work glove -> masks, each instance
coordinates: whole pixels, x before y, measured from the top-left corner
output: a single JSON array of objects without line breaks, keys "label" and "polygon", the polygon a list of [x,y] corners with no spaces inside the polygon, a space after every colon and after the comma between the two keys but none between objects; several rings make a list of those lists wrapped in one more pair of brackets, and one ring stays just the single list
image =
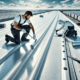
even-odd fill
[{"label": "work glove", "polygon": [[58,31],[57,29],[56,32]]},{"label": "work glove", "polygon": [[20,30],[24,33],[26,33],[26,30],[24,29]]},{"label": "work glove", "polygon": [[36,35],[34,33],[33,35],[33,39],[36,39]]},{"label": "work glove", "polygon": [[60,34],[57,36],[62,37],[62,35]]},{"label": "work glove", "polygon": [[59,30],[56,30],[56,34],[57,36],[57,31]]}]

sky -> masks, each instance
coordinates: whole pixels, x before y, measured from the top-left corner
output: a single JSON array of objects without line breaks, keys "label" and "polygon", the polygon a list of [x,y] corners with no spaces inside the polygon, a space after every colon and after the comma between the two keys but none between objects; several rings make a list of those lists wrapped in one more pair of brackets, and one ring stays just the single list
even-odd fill
[{"label": "sky", "polygon": [[36,9],[34,8],[39,9],[48,9],[46,8],[51,9],[79,9],[80,7],[80,0],[0,0],[0,9]]}]

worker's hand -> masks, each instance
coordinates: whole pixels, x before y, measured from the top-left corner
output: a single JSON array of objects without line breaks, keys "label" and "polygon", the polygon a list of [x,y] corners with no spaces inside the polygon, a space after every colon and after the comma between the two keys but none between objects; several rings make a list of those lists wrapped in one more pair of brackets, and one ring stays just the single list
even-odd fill
[{"label": "worker's hand", "polygon": [[26,33],[26,30],[24,29],[20,30],[24,33]]},{"label": "worker's hand", "polygon": [[57,31],[59,30],[56,30],[56,34],[57,36]]},{"label": "worker's hand", "polygon": [[57,29],[56,32],[58,31]]},{"label": "worker's hand", "polygon": [[33,35],[33,39],[36,39],[36,35],[34,33]]}]

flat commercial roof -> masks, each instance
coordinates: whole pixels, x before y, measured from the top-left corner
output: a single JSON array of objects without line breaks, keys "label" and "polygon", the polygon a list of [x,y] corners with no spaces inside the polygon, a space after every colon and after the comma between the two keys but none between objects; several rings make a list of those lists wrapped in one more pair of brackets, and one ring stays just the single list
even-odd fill
[{"label": "flat commercial roof", "polygon": [[[6,24],[6,26],[5,28],[0,30],[0,71],[1,75],[0,76],[0,80],[20,80],[70,80],[70,77],[72,80],[72,76],[73,76],[79,80],[79,63],[76,62],[71,59],[72,58],[77,58],[79,61],[79,47],[78,45],[75,49],[72,44],[71,41],[78,41],[80,40],[79,36],[80,34],[78,25],[77,25],[72,21],[68,18],[62,13],[58,11],[50,11],[52,12],[48,12],[40,14],[35,15],[30,19],[35,29],[35,33],[37,37],[37,41],[35,43],[34,40],[28,35],[27,39],[28,37],[30,40],[29,42],[21,41],[22,42],[18,45],[14,45],[16,44],[10,42],[8,45],[6,45],[5,40],[5,35],[7,34],[12,36],[11,32],[10,31],[10,25],[12,21],[13,20],[2,22],[0,24]],[[74,24],[76,31],[77,29],[78,35],[76,39],[75,39],[63,37],[58,37],[56,34],[56,29],[57,29],[61,27],[58,23],[59,18],[60,19],[67,20]],[[32,31],[30,31],[29,35],[33,36],[33,35]],[[31,49],[31,45],[35,46],[34,47],[34,49]],[[20,35],[22,36],[23,33],[21,31]],[[40,15],[43,15],[43,17],[40,17]],[[71,73],[72,70],[74,74]],[[61,30],[60,33],[62,32]],[[70,64],[71,61],[71,66]]]}]

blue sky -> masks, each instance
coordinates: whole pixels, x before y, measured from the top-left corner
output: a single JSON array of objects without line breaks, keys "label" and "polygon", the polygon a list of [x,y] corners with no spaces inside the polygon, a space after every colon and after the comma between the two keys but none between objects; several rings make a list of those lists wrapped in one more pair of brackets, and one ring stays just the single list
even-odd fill
[{"label": "blue sky", "polygon": [[24,9],[35,8],[39,8],[37,9],[42,8],[50,8],[56,9],[60,9],[64,8],[62,9],[71,8],[80,8],[80,0],[0,0],[0,9]]}]

